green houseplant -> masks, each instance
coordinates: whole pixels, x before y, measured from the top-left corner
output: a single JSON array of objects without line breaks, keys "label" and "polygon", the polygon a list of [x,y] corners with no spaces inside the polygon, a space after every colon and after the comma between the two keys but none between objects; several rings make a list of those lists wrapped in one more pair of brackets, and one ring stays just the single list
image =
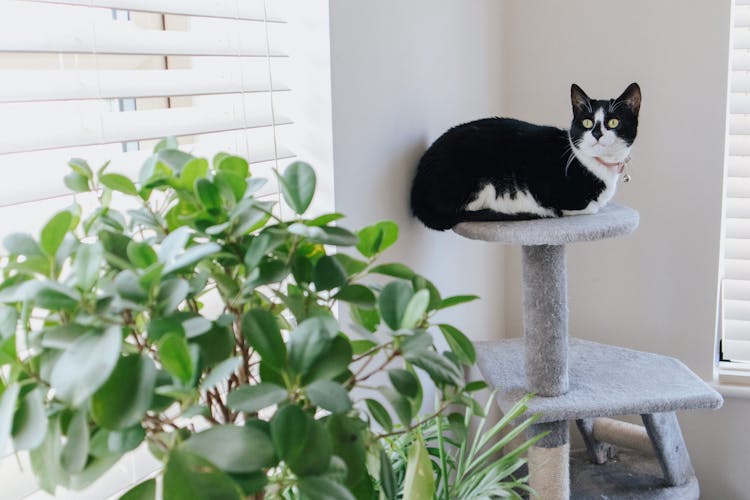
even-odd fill
[{"label": "green houseplant", "polygon": [[[431,322],[436,312],[477,298],[471,295],[442,298],[431,282],[400,263],[376,263],[380,254],[397,240],[398,226],[386,221],[352,232],[338,225],[340,213],[304,218],[317,184],[312,167],[296,162],[277,175],[282,197],[294,215],[282,220],[271,201],[254,196],[266,180],[252,177],[245,159],[220,153],[210,161],[181,152],[173,140],[163,140],[143,166],[137,182],[103,167],[95,171],[83,160],[73,159],[64,183],[75,192],[98,198],[94,213],[82,214],[79,205],[55,214],[36,237],[25,233],[6,236],[0,293],[0,450],[10,440],[15,450],[29,450],[34,471],[46,492],[61,487],[81,489],[95,481],[125,454],[145,442],[163,463],[162,495],[164,499],[307,498],[313,499],[394,498],[391,462],[381,443],[383,435],[403,434],[422,423],[415,418],[422,400],[421,371],[437,386],[437,416],[450,405],[475,406],[470,393],[484,384],[464,384],[462,366],[474,363],[475,351],[465,335],[453,326]],[[151,478],[126,493],[127,498],[155,498],[158,483]],[[336,320],[334,304],[346,301],[352,319]],[[374,373],[388,373],[388,382],[378,387],[368,386]],[[441,353],[432,339],[440,331],[450,349]],[[127,211],[114,208],[112,195],[125,198]],[[402,430],[394,430],[391,413],[398,417]]]}]

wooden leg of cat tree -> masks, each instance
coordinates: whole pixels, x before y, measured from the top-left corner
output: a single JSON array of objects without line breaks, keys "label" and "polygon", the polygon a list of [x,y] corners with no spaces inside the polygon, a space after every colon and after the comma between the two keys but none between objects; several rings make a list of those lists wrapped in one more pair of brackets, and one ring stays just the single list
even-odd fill
[{"label": "wooden leg of cat tree", "polygon": [[568,500],[570,496],[569,454],[570,450],[569,439],[569,427],[567,421],[533,424],[529,429],[526,436],[530,437],[545,432],[550,432],[528,450],[528,463],[530,479],[529,484],[536,494],[535,498],[547,500]]}]

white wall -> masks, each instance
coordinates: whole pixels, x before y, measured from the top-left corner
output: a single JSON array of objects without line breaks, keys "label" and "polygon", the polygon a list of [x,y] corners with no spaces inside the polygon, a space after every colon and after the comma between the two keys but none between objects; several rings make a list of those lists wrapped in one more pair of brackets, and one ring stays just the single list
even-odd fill
[{"label": "white wall", "polygon": [[[568,125],[571,116],[567,90],[572,82],[578,83],[593,97],[615,97],[633,80],[642,86],[643,98],[638,136],[633,150],[632,183],[620,186],[616,200],[634,207],[641,212],[641,227],[630,237],[590,244],[572,245],[568,250],[571,334],[584,338],[679,357],[707,381],[712,377],[715,327],[725,121],[730,1],[659,1],[600,2],[589,0],[561,2],[509,0],[506,4],[507,89],[510,114],[532,121]],[[750,475],[746,474],[750,438],[747,431],[750,403],[729,398],[719,412],[683,412],[680,417],[705,498],[728,499],[750,498]],[[519,291],[520,260],[516,251],[510,251],[507,258],[506,325],[509,334],[520,332]]]},{"label": "white wall", "polygon": [[494,0],[464,2],[441,0],[380,1],[346,0],[330,3],[331,51],[336,209],[349,215],[345,223],[352,227],[360,227],[384,219],[396,220],[401,229],[400,242],[384,256],[385,260],[403,261],[433,281],[444,294],[475,293],[483,297],[483,301],[458,307],[455,312],[446,311],[443,317],[477,338],[495,338],[503,335],[503,248],[465,240],[452,233],[439,233],[427,230],[411,217],[408,207],[409,190],[418,159],[427,146],[451,125],[489,115],[503,112],[502,3]]}]

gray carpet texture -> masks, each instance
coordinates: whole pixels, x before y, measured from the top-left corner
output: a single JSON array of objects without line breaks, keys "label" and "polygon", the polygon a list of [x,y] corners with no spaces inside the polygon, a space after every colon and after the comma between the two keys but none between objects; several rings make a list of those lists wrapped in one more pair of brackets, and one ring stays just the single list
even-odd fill
[{"label": "gray carpet texture", "polygon": [[459,223],[453,229],[457,234],[472,239],[510,244],[531,245],[557,245],[585,241],[591,241],[625,235],[633,232],[639,225],[639,213],[631,208],[611,203],[603,207],[597,214],[568,216],[557,218],[549,218],[524,221],[470,222]]},{"label": "gray carpet texture", "polygon": [[526,390],[544,396],[558,396],[569,390],[568,362],[568,327],[567,284],[564,246],[523,246],[523,311],[525,344]]},{"label": "gray carpet texture", "polygon": [[[721,407],[724,399],[679,360],[665,356],[571,338],[569,366],[570,390],[563,395],[554,397],[536,397],[530,400],[528,414],[541,413],[540,423],[603,416],[635,415],[679,410]],[[498,389],[497,398],[501,410],[506,412],[526,394],[524,371],[524,339],[504,339],[504,340],[476,343],[477,361],[481,372],[489,385]]]}]

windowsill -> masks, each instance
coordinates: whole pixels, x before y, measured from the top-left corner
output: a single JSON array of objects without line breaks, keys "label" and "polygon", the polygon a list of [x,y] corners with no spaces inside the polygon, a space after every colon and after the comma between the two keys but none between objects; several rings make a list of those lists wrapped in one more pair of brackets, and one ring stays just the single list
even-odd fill
[{"label": "windowsill", "polygon": [[744,364],[741,368],[737,368],[728,363],[720,363],[717,379],[710,384],[722,395],[729,398],[733,398],[750,399],[750,366]]}]

